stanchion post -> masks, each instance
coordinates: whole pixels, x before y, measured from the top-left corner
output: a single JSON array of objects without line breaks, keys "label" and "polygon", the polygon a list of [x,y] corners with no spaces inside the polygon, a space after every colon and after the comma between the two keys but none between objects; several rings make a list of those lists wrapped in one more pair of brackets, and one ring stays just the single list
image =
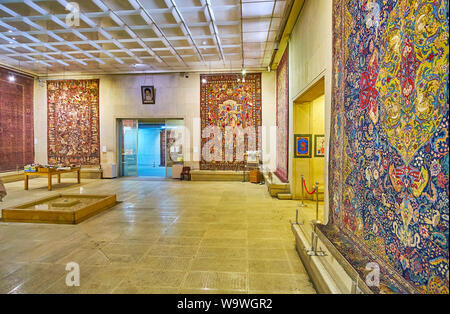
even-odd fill
[{"label": "stanchion post", "polygon": [[311,256],[326,256],[326,254],[325,252],[321,250],[317,250],[318,239],[317,228],[317,224],[321,223],[320,222],[316,220],[313,220],[312,223],[313,226],[311,236],[311,248],[310,250],[306,250],[308,255]]},{"label": "stanchion post", "polygon": [[316,224],[313,224],[313,227],[311,239],[311,252],[316,253],[317,243],[316,228]]},{"label": "stanchion post", "polygon": [[301,204],[300,202],[299,207],[303,207],[305,206],[304,203],[304,177],[302,173],[301,178]]},{"label": "stanchion post", "polygon": [[315,186],[316,194],[316,221],[320,220],[318,219],[319,207],[319,192],[318,187],[319,183],[317,181],[316,184],[316,188]]},{"label": "stanchion post", "polygon": [[296,209],[296,215],[295,222],[293,222],[290,220],[289,220],[291,224],[292,225],[294,225],[295,224],[300,226],[303,225],[303,222],[299,223],[298,220],[298,209]]}]

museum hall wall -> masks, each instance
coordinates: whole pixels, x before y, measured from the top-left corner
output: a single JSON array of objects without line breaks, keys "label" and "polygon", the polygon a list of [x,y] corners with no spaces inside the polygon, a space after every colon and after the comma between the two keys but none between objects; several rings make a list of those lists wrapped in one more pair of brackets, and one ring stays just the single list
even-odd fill
[{"label": "museum hall wall", "polygon": [[[328,0],[306,0],[290,36],[289,43],[289,94],[290,98],[289,113],[289,181],[291,185],[291,191],[294,191],[293,180],[293,160],[294,150],[293,146],[294,138],[294,123],[293,119],[294,105],[294,101],[303,95],[320,80],[324,79],[324,118],[325,147],[328,148],[330,127],[332,57],[332,1]],[[328,172],[327,163],[329,157],[328,149],[325,149],[325,157],[321,159],[324,164],[324,218],[326,224],[328,217]]]},{"label": "museum hall wall", "polygon": [[[23,166],[33,162],[34,157],[33,128],[33,78],[4,68],[0,67],[0,172],[16,171],[18,169],[23,169]],[[14,81],[10,81],[10,76],[14,77]]]},{"label": "museum hall wall", "polygon": [[333,92],[329,172],[330,208],[330,224],[336,226],[340,232],[354,240],[357,247],[366,252],[378,263],[392,270],[390,278],[398,274],[405,284],[411,284],[418,293],[449,293],[448,250],[449,233],[448,78],[449,47],[448,40],[448,1],[411,1],[401,0],[373,1],[335,0],[333,10],[334,21]]},{"label": "museum hall wall", "polygon": [[[186,130],[184,141],[184,156],[186,164],[198,170],[201,150],[200,145],[200,73],[189,73],[187,78],[179,73],[172,74],[134,75],[60,76],[35,81],[35,138],[36,162],[43,163],[48,163],[47,144],[47,81],[56,80],[76,80],[99,79],[100,157],[102,164],[111,163],[117,163],[117,129],[116,120],[121,118],[126,119],[165,118],[184,118]],[[266,141],[262,142],[264,167],[275,170],[275,137],[270,135],[270,129],[275,130],[275,72],[266,72],[261,75],[262,87],[261,91],[262,103],[262,124],[267,130]],[[151,85],[155,86],[156,101],[154,105],[142,105],[140,86]],[[105,145],[107,152],[102,152]]]}]

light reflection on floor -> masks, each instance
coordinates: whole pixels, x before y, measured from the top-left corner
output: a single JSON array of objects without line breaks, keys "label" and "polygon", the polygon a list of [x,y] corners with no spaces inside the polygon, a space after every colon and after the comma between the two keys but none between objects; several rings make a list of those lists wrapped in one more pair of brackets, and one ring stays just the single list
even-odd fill
[{"label": "light reflection on floor", "polygon": [[161,167],[143,166],[139,165],[139,176],[159,177],[165,177],[166,175],[166,169],[165,167]]},{"label": "light reflection on floor", "polygon": [[[116,193],[121,204],[78,225],[27,224],[21,223],[0,223],[0,293],[223,293],[316,293],[294,248],[294,240],[288,220],[294,220],[298,201],[283,201],[270,197],[265,186],[239,182],[190,182],[167,180],[133,180],[129,179],[95,180],[82,180],[82,186],[77,185],[75,179],[65,178],[62,185],[54,184],[54,192],[48,192],[45,178],[30,179],[30,191],[23,191],[23,182],[6,183],[8,195],[4,203],[0,203],[1,208],[15,205],[57,193],[84,193],[103,194]],[[69,287],[65,286],[66,262],[78,262],[81,270],[81,287]],[[315,215],[315,210],[303,210],[300,218],[308,220]]]}]

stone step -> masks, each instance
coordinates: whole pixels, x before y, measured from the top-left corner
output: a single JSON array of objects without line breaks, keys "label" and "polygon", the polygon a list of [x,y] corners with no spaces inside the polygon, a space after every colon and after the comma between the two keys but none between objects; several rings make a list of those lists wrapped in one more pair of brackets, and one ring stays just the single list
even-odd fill
[{"label": "stone step", "polygon": [[[244,179],[244,171],[228,171],[206,170],[191,170],[191,180],[194,181],[238,181],[242,182]],[[247,170],[245,173],[245,181],[249,181],[249,174]]]},{"label": "stone step", "polygon": [[264,176],[266,184],[268,188],[269,194],[273,197],[277,197],[277,195],[282,194],[289,194],[290,192],[290,185],[287,183],[283,183],[273,174],[269,175],[268,173],[264,173]]},{"label": "stone step", "polygon": [[288,193],[280,193],[277,195],[278,199],[283,200],[292,200],[292,194]]}]

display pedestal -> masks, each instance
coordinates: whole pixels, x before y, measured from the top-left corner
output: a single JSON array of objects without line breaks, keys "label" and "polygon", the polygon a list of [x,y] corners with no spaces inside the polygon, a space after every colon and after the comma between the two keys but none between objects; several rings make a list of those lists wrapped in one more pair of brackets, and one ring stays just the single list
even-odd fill
[{"label": "display pedestal", "polygon": [[21,222],[44,223],[69,224],[76,224],[82,221],[114,206],[117,204],[116,195],[98,195],[76,194],[59,194],[54,196],[48,197],[31,202],[26,203],[15,207],[2,210],[2,221],[7,222]]},{"label": "display pedestal", "polygon": [[259,184],[261,181],[261,173],[259,169],[252,169],[254,170],[250,170],[250,181],[251,183],[255,183]]},{"label": "display pedestal", "polygon": [[181,176],[182,170],[184,166],[183,164],[174,164],[172,167],[172,178],[175,179],[181,179]]}]

